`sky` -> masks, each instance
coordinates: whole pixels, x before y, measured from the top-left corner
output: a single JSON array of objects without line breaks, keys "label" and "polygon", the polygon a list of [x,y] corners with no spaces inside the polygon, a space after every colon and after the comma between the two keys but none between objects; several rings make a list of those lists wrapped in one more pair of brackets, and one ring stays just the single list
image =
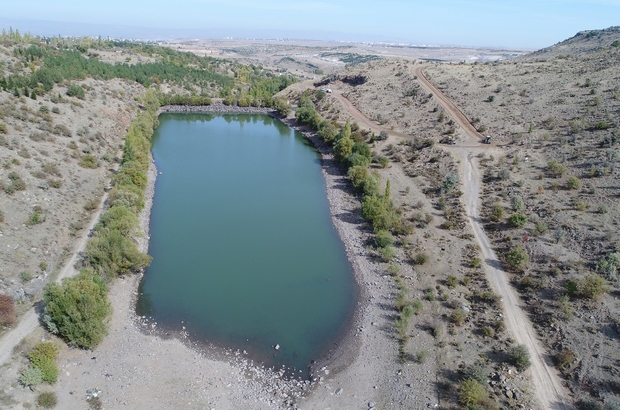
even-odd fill
[{"label": "sky", "polygon": [[187,38],[191,37],[214,38],[285,38],[345,41],[375,41],[417,44],[500,47],[536,49],[552,45],[570,37],[582,30],[601,29],[620,24],[620,0],[396,0],[173,0],[108,0],[104,1],[80,0],[24,0],[7,2],[1,7],[0,28],[9,26],[40,35],[95,35],[138,38]]}]

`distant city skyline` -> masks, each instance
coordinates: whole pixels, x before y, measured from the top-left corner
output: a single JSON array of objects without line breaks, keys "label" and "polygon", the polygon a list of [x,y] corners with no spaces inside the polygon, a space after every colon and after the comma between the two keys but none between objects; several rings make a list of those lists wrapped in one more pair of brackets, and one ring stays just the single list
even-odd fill
[{"label": "distant city skyline", "polygon": [[247,0],[178,0],[174,2],[151,0],[88,2],[73,0],[28,0],[23,2],[10,2],[4,5],[0,25],[4,28],[12,27],[38,35],[105,36],[150,39],[197,38],[282,38],[337,41],[394,42],[420,44],[537,49],[552,45],[584,30],[601,29],[620,24],[620,0],[524,0],[517,2],[510,0],[457,0],[411,1],[387,0],[380,2],[366,0],[300,1],[266,0],[258,2]]}]

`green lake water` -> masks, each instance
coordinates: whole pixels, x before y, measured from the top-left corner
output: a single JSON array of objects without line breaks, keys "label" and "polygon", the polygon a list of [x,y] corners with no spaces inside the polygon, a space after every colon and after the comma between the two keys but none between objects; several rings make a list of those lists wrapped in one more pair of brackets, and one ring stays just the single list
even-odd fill
[{"label": "green lake water", "polygon": [[269,116],[254,115],[163,114],[154,135],[152,152],[159,172],[151,217],[149,254],[154,258],[141,283],[136,313],[151,317],[164,329],[181,330],[184,325],[192,340],[247,351],[248,357],[268,366],[295,368],[305,373],[309,363],[319,358],[341,336],[352,316],[357,290],[344,248],[331,222],[319,154],[302,135]]}]

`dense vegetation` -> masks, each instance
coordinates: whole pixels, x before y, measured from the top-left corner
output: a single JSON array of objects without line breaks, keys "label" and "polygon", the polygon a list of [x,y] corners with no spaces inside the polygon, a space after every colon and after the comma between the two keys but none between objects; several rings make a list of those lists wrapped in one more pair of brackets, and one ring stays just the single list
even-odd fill
[{"label": "dense vegetation", "polygon": [[[0,35],[0,44],[13,45],[13,54],[24,62],[30,71],[18,70],[6,76],[0,75],[0,87],[6,91],[35,98],[51,91],[55,84],[83,80],[88,77],[104,80],[119,78],[137,82],[147,87],[164,83],[173,84],[188,91],[182,96],[162,96],[162,104],[208,105],[215,96],[223,97],[225,103],[230,105],[270,107],[274,105],[273,95],[282,90],[296,80],[290,75],[277,75],[260,67],[243,65],[209,57],[200,57],[193,54],[141,43],[95,40],[88,38],[71,39],[57,38],[44,39],[27,35],[23,36],[11,30]],[[128,61],[112,64],[100,61],[96,50],[120,49],[127,49],[139,54],[156,59],[156,61],[132,64]],[[69,95],[79,96],[79,86],[70,83]]]}]

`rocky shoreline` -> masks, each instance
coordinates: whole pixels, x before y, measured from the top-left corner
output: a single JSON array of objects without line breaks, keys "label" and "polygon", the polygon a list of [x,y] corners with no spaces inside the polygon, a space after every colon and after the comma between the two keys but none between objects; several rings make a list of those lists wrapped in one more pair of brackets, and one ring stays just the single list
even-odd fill
[{"label": "rocky shoreline", "polygon": [[[293,119],[283,119],[284,123],[303,133],[322,154],[322,168],[333,223],[344,245],[361,293],[352,322],[320,360],[312,366],[312,380],[297,380],[286,377],[284,369],[269,369],[248,359],[243,352],[191,342],[184,331],[174,334],[158,330],[157,324],[136,315],[135,306],[141,274],[117,280],[110,290],[110,300],[115,309],[110,325],[110,334],[94,352],[72,349],[63,354],[60,379],[57,385],[59,400],[67,409],[83,408],[84,397],[72,393],[100,389],[104,408],[141,407],[205,409],[268,409],[371,408],[387,399],[401,395],[405,384],[397,376],[402,365],[396,361],[397,347],[387,306],[391,306],[394,293],[393,281],[384,271],[382,264],[370,257],[366,248],[369,233],[359,213],[359,200],[326,145],[314,134],[296,126]],[[151,158],[145,195],[145,206],[139,217],[143,235],[138,241],[141,250],[148,251],[149,223],[157,170]],[[430,384],[421,381],[407,384],[405,395],[414,394],[416,408],[428,404]]]}]

